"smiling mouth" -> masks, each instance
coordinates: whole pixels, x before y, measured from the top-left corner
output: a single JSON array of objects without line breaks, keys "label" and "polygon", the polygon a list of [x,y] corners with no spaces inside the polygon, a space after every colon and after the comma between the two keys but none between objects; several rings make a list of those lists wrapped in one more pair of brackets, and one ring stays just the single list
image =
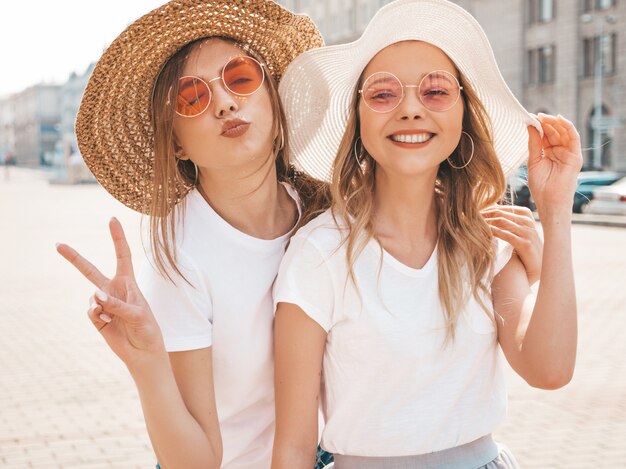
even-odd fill
[{"label": "smiling mouth", "polygon": [[427,142],[436,135],[432,133],[420,133],[418,134],[393,134],[388,137],[391,140],[395,142],[400,143],[418,144]]}]

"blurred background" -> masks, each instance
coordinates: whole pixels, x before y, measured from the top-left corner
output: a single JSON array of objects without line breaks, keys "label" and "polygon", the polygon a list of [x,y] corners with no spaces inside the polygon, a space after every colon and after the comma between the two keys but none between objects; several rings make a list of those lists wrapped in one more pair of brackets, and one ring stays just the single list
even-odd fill
[{"label": "blurred background", "polygon": [[[587,208],[587,202],[594,197],[594,190],[618,181],[626,171],[626,2],[622,0],[457,0],[456,2],[474,15],[487,33],[503,76],[518,99],[532,113],[561,114],[576,124],[581,136],[584,150],[584,171],[610,171],[610,173],[589,173],[581,187],[581,200],[572,205],[576,212],[587,210],[597,213],[626,213],[626,182],[622,182],[621,189],[600,196],[610,202]],[[8,66],[0,77],[0,164],[48,168],[60,182],[87,182],[92,179],[77,150],[73,125],[82,94],[94,65],[102,51],[126,25],[150,9],[161,5],[161,0],[90,2],[74,0],[58,0],[54,2],[17,3],[5,4],[0,22],[0,56]],[[310,15],[322,31],[327,44],[347,42],[358,38],[370,19],[389,0],[278,0],[287,8]],[[523,168],[509,180],[520,205],[534,207],[525,184],[525,173]]]},{"label": "blurred background", "polygon": [[[114,200],[94,181],[77,149],[73,125],[84,87],[101,52],[126,26],[146,12],[162,4],[163,0],[39,1],[2,3],[0,10],[0,167],[0,418],[0,468],[154,468],[154,457],[147,437],[134,384],[120,361],[111,353],[86,318],[87,302],[94,289],[54,252],[54,242],[69,242],[110,275],[114,270],[114,256],[105,225],[111,215],[120,218],[126,229],[136,260],[143,255],[140,240],[141,217]],[[457,0],[480,21],[489,38],[502,73],[519,101],[531,112],[561,114],[576,124],[583,142],[584,167],[572,205],[574,258],[580,326],[579,357],[574,381],[561,390],[549,392],[532,389],[511,372],[509,418],[495,435],[510,446],[524,468],[626,468],[626,288],[626,179],[626,0]],[[356,39],[385,0],[280,0],[288,9],[309,14],[320,28],[328,45]],[[535,208],[527,187],[525,167],[509,178],[512,194],[519,204]]]}]

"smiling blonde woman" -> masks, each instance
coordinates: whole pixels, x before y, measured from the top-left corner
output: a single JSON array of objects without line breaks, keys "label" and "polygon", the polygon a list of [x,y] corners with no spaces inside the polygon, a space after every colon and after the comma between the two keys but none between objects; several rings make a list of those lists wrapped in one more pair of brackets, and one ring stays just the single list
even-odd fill
[{"label": "smiling blonde woman", "polygon": [[[320,402],[326,423],[320,445],[335,456],[335,469],[498,469],[519,467],[509,450],[495,443],[490,434],[505,417],[506,407],[503,354],[514,370],[532,386],[551,390],[565,385],[571,378],[575,364],[577,324],[570,237],[571,203],[582,161],[579,137],[573,125],[562,117],[528,115],[502,80],[486,36],[474,18],[459,6],[445,0],[399,0],[382,7],[356,42],[305,52],[290,65],[279,88],[294,133],[290,134],[295,165],[315,177],[331,181],[332,207],[295,233],[282,262],[273,295],[277,306],[275,326],[277,425],[272,468],[306,468],[315,457],[311,448],[317,440],[316,408]],[[506,175],[527,159],[529,184],[541,218],[545,240],[538,293],[535,297],[521,259],[480,214],[503,198]]]}]

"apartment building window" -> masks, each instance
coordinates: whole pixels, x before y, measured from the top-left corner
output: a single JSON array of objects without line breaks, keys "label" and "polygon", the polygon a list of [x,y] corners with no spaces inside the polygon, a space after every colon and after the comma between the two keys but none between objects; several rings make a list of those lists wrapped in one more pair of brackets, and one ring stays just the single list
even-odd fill
[{"label": "apartment building window", "polygon": [[537,49],[527,50],[527,74],[526,81],[528,85],[536,85],[537,83]]},{"label": "apartment building window", "polygon": [[600,36],[583,39],[583,77],[591,77],[595,76],[596,58],[602,53],[602,68],[603,74],[614,74],[616,71],[616,65],[617,59],[616,55],[617,43],[617,33],[605,34],[601,40]]},{"label": "apartment building window", "polygon": [[540,48],[538,53],[539,61],[538,67],[539,73],[539,84],[548,84],[554,82],[555,68],[555,46],[545,46]]},{"label": "apartment building window", "polygon": [[615,7],[615,1],[617,0],[596,0],[595,3],[596,9],[601,10],[612,8],[614,5]]},{"label": "apartment building window", "polygon": [[554,83],[555,79],[555,46],[550,45],[527,51],[527,74],[526,79],[527,85],[541,85]]},{"label": "apartment building window", "polygon": [[585,38],[583,41],[583,77],[590,77],[594,75],[594,70],[595,64],[594,60],[595,56],[594,51],[595,42],[594,38]]},{"label": "apartment building window", "polygon": [[616,4],[616,0],[582,0],[582,9],[584,13],[588,13],[594,10],[605,10],[614,7]]},{"label": "apartment building window", "polygon": [[542,23],[546,23],[552,21],[555,16],[555,4],[554,0],[528,0],[527,4],[528,8],[528,20],[529,24]]}]

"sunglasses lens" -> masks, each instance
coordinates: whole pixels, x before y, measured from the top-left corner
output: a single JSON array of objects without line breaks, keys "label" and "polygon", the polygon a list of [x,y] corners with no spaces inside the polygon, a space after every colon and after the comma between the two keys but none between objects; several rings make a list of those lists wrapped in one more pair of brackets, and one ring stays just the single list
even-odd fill
[{"label": "sunglasses lens", "polygon": [[206,83],[195,77],[183,77],[179,79],[178,90],[178,94],[176,102],[176,112],[182,116],[191,117],[198,115],[204,111],[209,105],[211,98],[211,93]]},{"label": "sunglasses lens", "polygon": [[367,106],[373,110],[379,112],[388,112],[394,109],[399,104],[403,94],[402,85],[394,75],[386,72],[379,72],[369,76],[363,86],[362,96]]},{"label": "sunglasses lens", "polygon": [[255,60],[249,57],[237,57],[230,60],[223,69],[223,80],[226,87],[234,94],[241,96],[246,96],[252,94],[260,88],[264,80],[264,74],[263,67]]},{"label": "sunglasses lens", "polygon": [[425,107],[433,111],[439,112],[449,110],[458,100],[460,93],[459,85],[457,79],[450,73],[443,71],[434,71],[424,77],[420,85],[420,98]]}]

